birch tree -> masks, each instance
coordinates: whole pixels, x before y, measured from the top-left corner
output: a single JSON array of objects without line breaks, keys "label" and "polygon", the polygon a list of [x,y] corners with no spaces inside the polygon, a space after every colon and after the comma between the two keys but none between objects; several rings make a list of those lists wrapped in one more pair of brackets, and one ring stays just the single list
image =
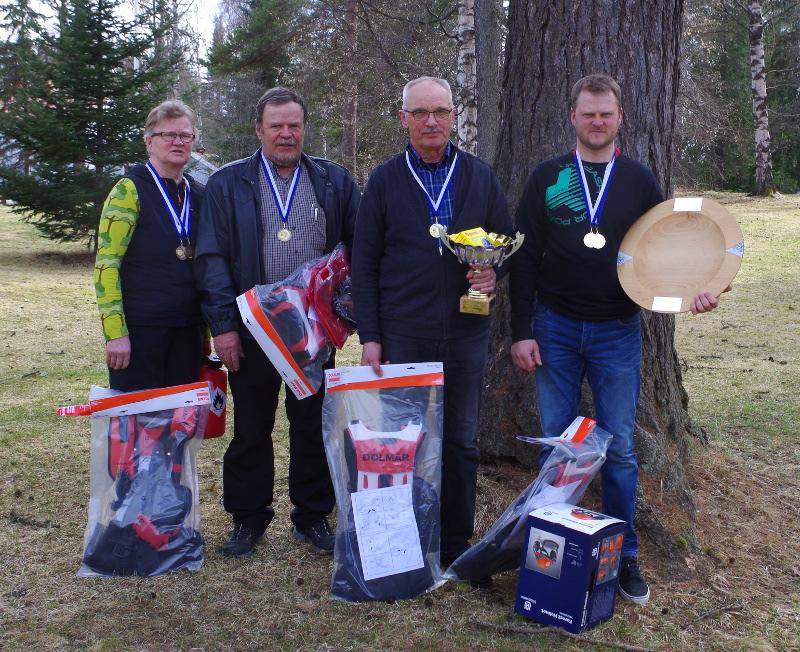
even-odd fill
[{"label": "birch tree", "polygon": [[475,23],[475,0],[461,0],[459,5],[457,35],[458,47],[456,81],[456,94],[458,102],[458,112],[457,127],[459,146],[464,150],[472,154],[477,154],[477,116],[478,110],[476,96],[476,56]]},{"label": "birch tree", "polygon": [[748,6],[748,14],[749,18],[748,29],[750,51],[749,56],[751,76],[752,110],[754,128],[755,160],[756,167],[755,176],[756,185],[754,194],[761,196],[773,195],[775,191],[772,168],[772,155],[770,143],[769,120],[767,106],[767,77],[765,61],[764,36],[764,21],[761,4],[758,0],[752,0]]}]

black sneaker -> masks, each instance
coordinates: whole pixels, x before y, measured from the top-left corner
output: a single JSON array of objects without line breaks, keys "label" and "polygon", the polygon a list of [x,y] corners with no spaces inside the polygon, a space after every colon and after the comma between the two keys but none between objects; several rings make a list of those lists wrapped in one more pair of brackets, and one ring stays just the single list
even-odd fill
[{"label": "black sneaker", "polygon": [[334,549],[335,536],[326,518],[324,517],[301,530],[296,525],[293,529],[293,535],[295,539],[309,544],[321,554],[331,554]]},{"label": "black sneaker", "polygon": [[622,558],[621,562],[619,578],[619,592],[621,597],[625,600],[633,602],[637,604],[643,605],[648,602],[650,594],[649,586],[642,576],[637,560],[636,556],[627,556]]},{"label": "black sneaker", "polygon": [[254,551],[254,547],[263,535],[266,529],[266,525],[260,528],[252,528],[240,522],[234,522],[234,526],[230,536],[223,546],[223,554],[227,557],[248,557],[252,555]]}]

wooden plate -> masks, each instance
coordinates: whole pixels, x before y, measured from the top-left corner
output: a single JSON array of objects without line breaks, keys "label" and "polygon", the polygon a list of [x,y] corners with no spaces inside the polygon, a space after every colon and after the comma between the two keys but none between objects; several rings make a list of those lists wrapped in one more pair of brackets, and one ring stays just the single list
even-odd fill
[{"label": "wooden plate", "polygon": [[694,296],[706,290],[718,296],[731,282],[739,270],[744,252],[743,235],[735,219],[727,209],[712,200],[701,198],[678,198],[663,202],[652,208],[634,223],[622,241],[617,260],[618,277],[625,292],[637,304],[653,312],[674,313],[689,311]]}]

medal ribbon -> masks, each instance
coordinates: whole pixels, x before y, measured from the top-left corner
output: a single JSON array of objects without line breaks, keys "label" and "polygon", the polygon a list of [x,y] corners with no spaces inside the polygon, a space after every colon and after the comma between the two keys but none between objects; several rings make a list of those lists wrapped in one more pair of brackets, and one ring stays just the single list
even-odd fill
[{"label": "medal ribbon", "polygon": [[165,205],[172,218],[175,228],[178,234],[182,245],[184,240],[188,241],[191,232],[190,213],[190,185],[188,179],[182,177],[185,184],[183,206],[179,214],[163,180],[157,172],[149,160],[146,165],[158,187]]},{"label": "medal ribbon", "polygon": [[261,164],[268,182],[282,221],[285,227],[287,227],[288,218],[294,198],[301,167],[299,162],[294,173],[292,181],[289,188],[286,204],[282,201],[273,175],[271,169],[266,160],[262,151],[260,154]]},{"label": "medal ribbon", "polygon": [[615,151],[606,167],[602,183],[595,203],[592,202],[582,162],[577,150],[573,150],[573,152],[581,183],[581,188],[584,199],[589,215],[590,227],[596,230],[602,215],[608,188],[612,179],[615,162],[618,150]]},{"label": "medal ribbon", "polygon": [[[435,201],[430,195],[419,177],[416,173],[412,165],[408,151],[405,152],[406,160],[408,168],[416,181],[423,191],[427,199],[431,209],[435,217],[438,215],[443,199],[452,179],[453,174],[456,168],[458,153],[456,153],[438,197]],[[435,221],[438,223],[438,216]]]}]

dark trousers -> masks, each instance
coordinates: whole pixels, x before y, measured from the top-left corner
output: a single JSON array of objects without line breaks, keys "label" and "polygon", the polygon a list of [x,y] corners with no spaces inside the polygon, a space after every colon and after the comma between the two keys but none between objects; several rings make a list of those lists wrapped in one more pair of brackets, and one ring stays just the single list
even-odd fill
[{"label": "dark trousers", "polygon": [[444,409],[441,514],[441,557],[455,557],[469,546],[468,542],[474,531],[477,472],[479,457],[477,427],[483,372],[487,354],[488,333],[476,337],[454,340],[437,340],[391,335],[382,336],[382,358],[392,363],[427,362],[442,362],[444,371]]},{"label": "dark trousers", "polygon": [[[282,378],[254,340],[242,338],[242,343],[246,358],[241,359],[239,371],[229,373],[229,379],[234,405],[234,434],[223,459],[223,481],[224,507],[236,521],[255,528],[265,527],[273,518],[274,458],[272,435]],[[289,494],[293,507],[290,520],[301,530],[333,511],[335,498],[322,439],[321,415],[324,387],[315,395],[299,401],[287,386],[284,404],[289,423]],[[333,368],[333,355],[324,368]]]},{"label": "dark trousers", "polygon": [[140,326],[128,324],[131,347],[131,355],[128,367],[120,370],[109,369],[109,387],[123,392],[166,387],[198,381],[202,357],[202,347],[203,327],[199,325],[182,327]]}]

